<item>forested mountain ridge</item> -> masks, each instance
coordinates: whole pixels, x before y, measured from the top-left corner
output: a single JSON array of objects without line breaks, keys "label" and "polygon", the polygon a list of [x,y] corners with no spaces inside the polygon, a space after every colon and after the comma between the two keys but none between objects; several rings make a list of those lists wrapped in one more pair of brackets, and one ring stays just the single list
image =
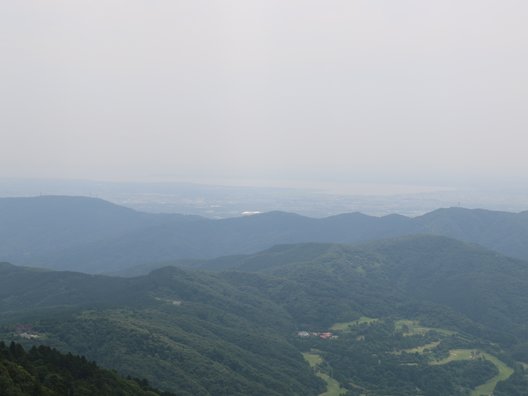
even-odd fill
[{"label": "forested mountain ridge", "polygon": [[[368,296],[362,304],[365,308],[376,299],[376,293],[368,293],[369,287],[384,291],[381,295],[390,293],[414,300],[430,302],[450,307],[475,321],[506,332],[516,329],[518,335],[525,334],[528,328],[528,262],[506,257],[478,246],[443,237],[423,235],[367,243],[359,246],[324,244],[281,245],[255,255],[229,257],[185,264],[185,266],[218,271],[238,271],[263,273],[298,281],[301,285],[312,271],[312,289],[323,290],[323,285],[317,286],[317,282],[332,281],[334,288],[344,293],[348,285],[356,285],[348,292],[351,300],[357,299],[358,295]],[[365,288],[364,294],[357,292]]]},{"label": "forested mountain ridge", "polygon": [[528,260],[528,211],[518,213],[502,212],[479,209],[450,208],[437,210],[416,218],[415,221],[421,226],[423,231],[433,234],[447,236],[457,239],[476,243],[506,255]]},{"label": "forested mountain ridge", "polygon": [[308,242],[341,243],[356,243],[413,234],[430,234],[441,235],[476,243],[506,255],[528,260],[528,212],[514,213],[456,208],[442,209],[414,218],[395,215],[376,217],[353,213],[318,219],[282,212],[273,212],[244,217],[216,220],[190,216],[142,213],[93,198],[44,196],[33,198],[0,198],[0,260],[22,265],[72,270],[92,273],[117,272],[139,265],[181,259],[206,259],[226,255],[254,253],[275,245]]},{"label": "forested mountain ridge", "polygon": [[[301,357],[316,363],[316,373],[332,373],[349,395],[360,394],[354,386],[370,389],[369,395],[408,395],[411,389],[421,388],[421,395],[463,395],[502,372],[503,385],[517,389],[526,385],[521,362],[528,363],[528,285],[528,264],[473,245],[437,236],[418,236],[368,243],[362,246],[323,244],[281,245],[255,255],[230,257],[195,263],[202,269],[162,268],[144,276],[124,278],[27,269],[4,264],[0,268],[0,336],[30,344],[43,343],[86,356],[105,367],[118,369],[124,375],[146,378],[155,386],[185,395],[318,394],[325,388]],[[326,341],[315,337],[302,338],[296,335],[300,330],[314,332],[333,331],[339,338]],[[463,356],[491,356],[485,359],[467,360],[450,363],[450,354],[463,349]],[[384,383],[382,379],[401,375],[400,381]],[[440,378],[441,386],[431,378]]]},{"label": "forested mountain ridge", "polygon": [[[233,285],[216,275],[179,270],[175,268],[161,269],[148,276],[129,279],[50,271],[37,271],[4,264],[0,284],[0,313],[5,337],[34,344],[43,343],[87,356],[103,366],[116,369],[125,375],[144,378],[161,388],[175,391],[179,395],[238,395],[257,394],[275,396],[284,394],[315,395],[321,386],[297,350],[286,339],[295,331],[295,325],[284,309],[258,293],[249,293]],[[19,326],[30,328],[29,335],[20,335]]]},{"label": "forested mountain ridge", "polygon": [[22,264],[41,264],[45,267],[51,264],[46,258],[77,246],[81,246],[125,234],[137,230],[169,222],[173,223],[191,221],[199,218],[192,216],[170,215],[157,215],[138,212],[100,199],[83,197],[47,196],[27,198],[0,198],[0,261],[7,261]]}]

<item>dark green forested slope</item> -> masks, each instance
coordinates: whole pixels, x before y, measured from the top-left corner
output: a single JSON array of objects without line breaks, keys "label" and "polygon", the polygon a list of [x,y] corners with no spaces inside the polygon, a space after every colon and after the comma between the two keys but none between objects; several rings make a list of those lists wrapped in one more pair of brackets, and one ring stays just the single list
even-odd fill
[{"label": "dark green forested slope", "polygon": [[68,395],[91,396],[97,395],[106,396],[171,396],[172,394],[165,392],[159,392],[149,387],[145,381],[139,380],[123,379],[113,372],[99,368],[95,363],[87,361],[84,357],[75,356],[70,354],[62,354],[56,350],[45,346],[33,347],[26,352],[20,344],[12,343],[8,346],[0,341],[0,396],[63,396]]},{"label": "dark green forested slope", "polygon": [[295,330],[295,325],[290,316],[282,307],[258,293],[248,292],[216,275],[186,271],[170,268],[159,270],[148,276],[131,279],[115,278],[69,273],[36,271],[4,264],[0,284],[0,306],[5,336],[20,340],[24,337],[17,328],[29,325],[34,339],[26,342],[33,344],[44,342],[50,345],[82,354],[106,367],[114,368],[124,374],[148,379],[151,383],[182,395],[245,395],[250,394],[273,395],[293,394],[302,395],[316,394],[322,385],[311,371],[299,352],[287,339]]},{"label": "dark green forested slope", "polygon": [[443,237],[427,236],[415,236],[371,243],[360,246],[317,244],[282,245],[255,255],[229,257],[185,264],[191,266],[218,271],[232,270],[268,274],[288,281],[290,290],[300,287],[306,292],[305,301],[310,301],[306,309],[298,310],[306,315],[320,305],[316,301],[332,301],[330,309],[322,306],[320,311],[312,315],[320,320],[326,316],[344,319],[346,312],[345,306],[335,306],[336,299],[346,302],[346,306],[357,311],[374,309],[376,314],[405,301],[426,301],[448,307],[488,327],[521,337],[526,333],[528,321],[528,264],[523,261],[506,257],[474,245]]},{"label": "dark green forested slope", "polygon": [[[281,302],[302,328],[321,331],[330,328],[337,322],[352,322],[358,319],[358,311],[363,316],[378,318],[378,322],[365,328],[360,326],[339,335],[339,339],[329,343],[315,338],[300,341],[300,348],[317,352],[328,366],[327,370],[342,383],[353,382],[349,394],[390,395],[425,394],[430,395],[463,395],[498,376],[508,381],[497,382],[496,395],[528,395],[528,378],[524,366],[517,361],[527,362],[528,314],[528,263],[502,256],[482,248],[442,237],[418,236],[372,243],[361,247],[317,244],[279,246],[257,255],[226,258],[197,263],[203,268],[237,270],[222,274],[236,283],[244,282],[267,294],[274,301]],[[445,365],[430,365],[433,360],[447,357],[459,350],[466,354],[475,350],[475,359],[455,361]],[[416,334],[409,336],[395,330],[398,322],[408,323],[408,319],[420,321]],[[487,359],[482,357],[486,352],[503,360],[500,371]],[[247,270],[265,275],[258,283],[247,275]],[[432,352],[422,352],[421,345],[428,345]],[[514,375],[508,379],[507,368],[516,370]],[[409,349],[417,352],[400,353]]]}]

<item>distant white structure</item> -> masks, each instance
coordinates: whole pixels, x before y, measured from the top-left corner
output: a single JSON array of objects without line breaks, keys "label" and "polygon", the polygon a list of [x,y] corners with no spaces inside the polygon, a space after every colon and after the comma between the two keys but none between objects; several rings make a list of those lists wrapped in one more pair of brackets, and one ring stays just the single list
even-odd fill
[{"label": "distant white structure", "polygon": [[22,333],[21,333],[18,335],[22,338],[30,340],[33,339],[37,339],[41,337],[39,335],[25,332]]},{"label": "distant white structure", "polygon": [[262,213],[259,211],[245,211],[240,214],[243,216],[250,216]]}]

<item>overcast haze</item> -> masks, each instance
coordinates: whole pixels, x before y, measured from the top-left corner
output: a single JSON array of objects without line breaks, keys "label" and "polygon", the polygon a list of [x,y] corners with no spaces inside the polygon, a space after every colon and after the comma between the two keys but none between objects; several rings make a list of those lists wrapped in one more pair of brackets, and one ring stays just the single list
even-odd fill
[{"label": "overcast haze", "polygon": [[432,185],[470,182],[527,181],[528,148],[528,2],[507,0],[412,0],[314,1],[310,0],[162,1],[109,0],[91,1],[19,1],[2,1],[0,7],[0,177],[43,177],[118,180],[158,180],[293,179],[358,182],[427,183]]}]

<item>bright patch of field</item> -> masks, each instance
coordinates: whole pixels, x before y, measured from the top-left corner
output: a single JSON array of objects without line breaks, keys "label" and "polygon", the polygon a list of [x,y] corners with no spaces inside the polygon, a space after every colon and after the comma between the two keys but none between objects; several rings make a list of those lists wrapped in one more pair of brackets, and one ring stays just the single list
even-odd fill
[{"label": "bright patch of field", "polygon": [[369,325],[375,323],[379,321],[379,320],[380,319],[363,316],[358,319],[353,321],[347,322],[335,323],[330,329],[330,330],[337,331],[345,331],[349,330],[349,328],[360,325],[365,324]]},{"label": "bright patch of field", "polygon": [[326,382],[327,386],[327,391],[319,395],[320,396],[339,396],[343,395],[347,393],[347,390],[341,387],[339,383],[334,379],[330,377],[326,374],[320,372],[316,374],[318,376]]},{"label": "bright patch of field", "polygon": [[395,322],[395,329],[400,332],[402,332],[404,336],[420,335],[424,335],[432,331],[434,331],[445,336],[450,336],[456,334],[456,332],[445,329],[440,328],[436,328],[421,326],[418,321],[412,320],[399,320]]},{"label": "bright patch of field", "polygon": [[467,360],[471,360],[475,359],[479,356],[479,351],[470,349],[455,349],[449,351],[449,356],[443,359],[432,362],[431,361],[431,365],[443,365],[449,363],[453,361]]},{"label": "bright patch of field", "polygon": [[430,343],[413,348],[406,349],[396,352],[396,354],[400,354],[404,352],[407,353],[415,353],[424,354],[427,350],[431,350],[437,347],[440,343],[440,341],[436,341]]},{"label": "bright patch of field", "polygon": [[324,361],[323,360],[321,356],[317,354],[313,353],[303,353],[303,356],[305,360],[309,363],[310,367],[315,368],[320,364]]},{"label": "bright patch of field", "polygon": [[430,364],[437,365],[446,364],[453,361],[466,360],[471,360],[480,358],[484,358],[494,364],[497,368],[499,373],[485,383],[477,387],[471,392],[471,396],[491,396],[498,382],[508,379],[514,372],[512,368],[511,368],[494,356],[488,353],[479,350],[465,349],[456,349],[450,351],[449,356],[446,358],[432,363]]},{"label": "bright patch of field", "polygon": [[341,387],[339,383],[335,379],[331,378],[328,374],[324,373],[319,370],[318,366],[323,363],[323,358],[319,355],[315,353],[303,353],[304,358],[315,371],[316,375],[324,381],[325,381],[327,387],[327,391],[318,396],[340,396],[346,394],[347,390]]}]

